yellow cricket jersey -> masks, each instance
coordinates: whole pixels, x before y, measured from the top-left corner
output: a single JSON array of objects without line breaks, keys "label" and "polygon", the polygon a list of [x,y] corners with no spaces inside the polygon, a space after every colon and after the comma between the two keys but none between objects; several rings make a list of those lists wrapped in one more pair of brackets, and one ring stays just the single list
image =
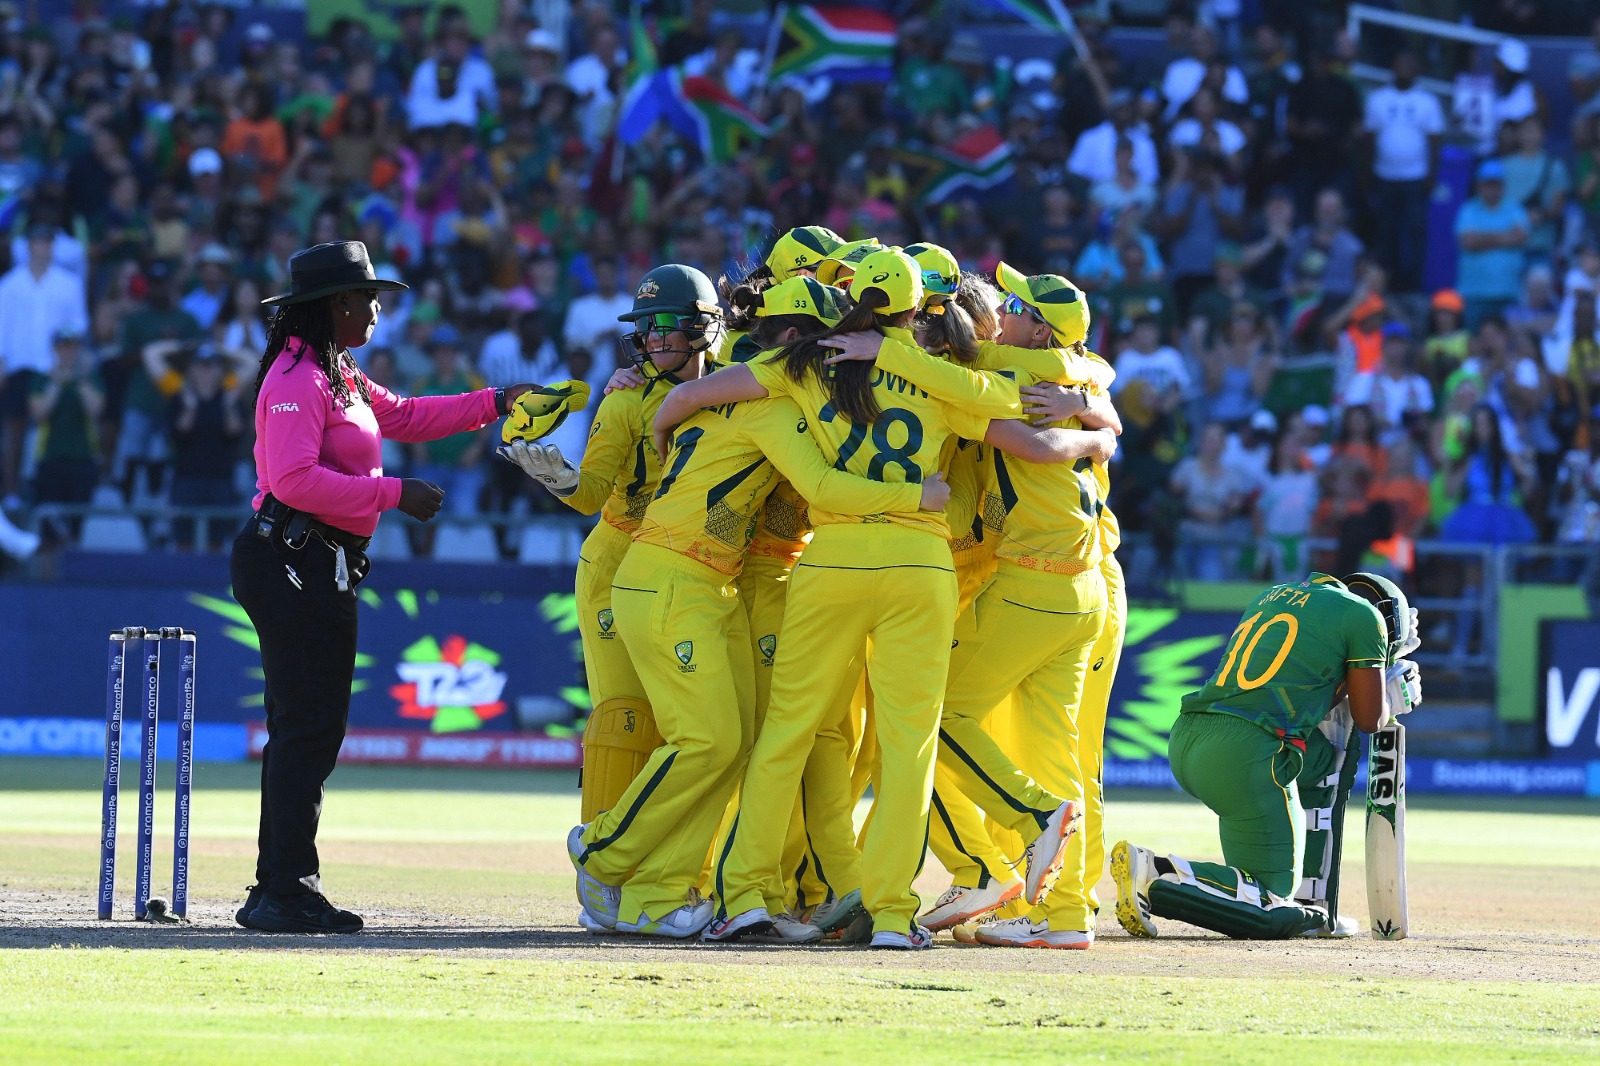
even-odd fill
[{"label": "yellow cricket jersey", "polygon": [[[1030,463],[991,449],[992,483],[985,505],[985,514],[996,512],[1003,517],[1003,531],[995,552],[999,558],[1027,569],[1050,573],[1077,574],[1099,564],[1103,552],[1099,520],[1104,508],[1102,484],[1091,460],[1084,458],[1072,463]],[[1024,370],[1012,370],[1016,380],[1022,386],[1035,384],[1040,380]],[[1064,428],[1081,428],[1076,418],[1052,424]]]},{"label": "yellow cricket jersey", "polygon": [[603,397],[594,419],[579,470],[579,487],[563,501],[582,514],[601,513],[602,520],[626,533],[633,533],[638,527],[655,492],[661,473],[661,460],[654,449],[652,422],[673,381],[656,377],[640,388],[615,390]]},{"label": "yellow cricket jersey", "polygon": [[808,501],[798,492],[787,478],[780,477],[765,501],[755,536],[746,554],[766,556],[782,560],[791,566],[804,549],[812,534]]},{"label": "yellow cricket jersey", "polygon": [[[943,469],[959,437],[981,440],[986,433],[988,419],[965,412],[930,396],[928,392],[882,367],[874,368],[872,383],[880,408],[880,417],[870,426],[854,424],[835,412],[825,382],[811,375],[795,382],[772,353],[746,364],[769,394],[789,396],[803,411],[813,438],[834,467],[879,482],[920,484],[927,474]],[[834,523],[887,522],[931,533],[948,542],[950,530],[941,511],[882,514],[847,514],[831,510],[811,499],[810,516],[814,527]],[[891,328],[885,331],[892,339],[911,342],[909,330]]]},{"label": "yellow cricket jersey", "polygon": [[702,408],[677,428],[660,483],[633,540],[668,548],[726,574],[737,574],[758,527],[762,506],[781,479],[787,479],[799,497],[831,512],[850,515],[916,513],[922,499],[917,482],[874,480],[831,467],[808,431],[807,420],[798,404],[784,396]]},{"label": "yellow cricket jersey", "polygon": [[[1102,554],[1108,555],[1115,552],[1120,545],[1120,525],[1116,517],[1109,507],[1105,505],[1110,493],[1109,464],[1090,464],[1090,468],[1095,478],[1097,486],[1097,498],[1102,504],[1099,523]],[[1106,382],[1104,388],[1108,390],[1111,380],[1115,377],[1114,370],[1096,353],[1090,352],[1089,356],[1104,367]]]}]

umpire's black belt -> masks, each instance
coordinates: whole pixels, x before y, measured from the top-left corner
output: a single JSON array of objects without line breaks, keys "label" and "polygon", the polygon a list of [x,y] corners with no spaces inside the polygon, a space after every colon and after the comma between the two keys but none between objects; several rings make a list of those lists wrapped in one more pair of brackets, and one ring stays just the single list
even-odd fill
[{"label": "umpire's black belt", "polygon": [[267,539],[280,530],[286,541],[295,546],[303,542],[307,532],[315,532],[331,545],[338,545],[365,552],[372,538],[359,536],[315,519],[305,512],[299,511],[284,504],[269,493],[251,519],[249,530],[256,535]]}]

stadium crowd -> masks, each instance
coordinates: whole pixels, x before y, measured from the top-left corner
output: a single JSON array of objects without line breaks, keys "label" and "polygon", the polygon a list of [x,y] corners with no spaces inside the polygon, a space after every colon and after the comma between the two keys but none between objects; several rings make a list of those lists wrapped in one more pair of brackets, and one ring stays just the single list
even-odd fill
[{"label": "stadium crowd", "polygon": [[[447,394],[489,383],[609,378],[634,280],[656,263],[676,260],[737,281],[780,232],[809,222],[888,244],[939,241],[969,270],[992,271],[1001,258],[1032,272],[1061,272],[1093,294],[1093,346],[1114,362],[1125,429],[1113,502],[1127,532],[1148,538],[1157,575],[1274,577],[1304,571],[1307,538],[1333,538],[1356,556],[1375,549],[1404,572],[1417,538],[1483,543],[1600,541],[1600,32],[1570,63],[1571,129],[1547,129],[1551,102],[1529,81],[1530,49],[1511,38],[1494,50],[1494,122],[1473,138],[1416,81],[1419,67],[1457,60],[1389,48],[1390,83],[1365,91],[1348,73],[1355,53],[1336,4],[1174,4],[1161,47],[1126,55],[1094,18],[1082,17],[1083,52],[1065,44],[1045,75],[996,59],[961,22],[925,5],[899,5],[891,78],[862,84],[762,77],[765,12],[742,16],[702,0],[645,7],[643,26],[663,67],[679,64],[751,105],[768,132],[715,160],[663,124],[627,146],[615,136],[638,48],[623,4],[508,1],[485,36],[455,7],[401,9],[396,40],[379,42],[362,22],[337,18],[321,36],[283,36],[237,7],[171,5],[106,19],[95,0],[79,0],[74,18],[36,22],[0,15],[0,227],[9,227],[0,290],[0,502],[11,521],[61,543],[77,526],[34,515],[45,504],[232,506],[246,502],[254,369],[264,347],[263,294],[285,289],[288,253],[310,243],[352,236],[366,241],[380,274],[410,282],[361,356],[372,379],[409,394]],[[386,469],[438,482],[454,514],[524,514],[553,506],[488,446],[493,428],[387,454]],[[909,143],[940,145],[988,126],[1006,142],[1013,173],[1000,191],[920,199],[899,151]],[[1473,190],[1453,222],[1459,250],[1454,285],[1423,287],[1430,205],[1445,145],[1472,153]],[[180,521],[146,528],[154,542],[194,547],[195,528]],[[587,426],[572,418],[559,445],[576,462]],[[408,548],[425,555],[432,541],[415,527]]]}]

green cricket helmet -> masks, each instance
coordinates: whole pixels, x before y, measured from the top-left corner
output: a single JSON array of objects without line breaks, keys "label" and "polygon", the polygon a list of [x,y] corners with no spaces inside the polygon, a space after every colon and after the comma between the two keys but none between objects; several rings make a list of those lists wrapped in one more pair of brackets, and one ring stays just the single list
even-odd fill
[{"label": "green cricket helmet", "polygon": [[821,261],[831,254],[844,243],[838,234],[823,226],[805,226],[792,229],[778,238],[764,262],[776,282],[782,282],[795,276],[802,270],[815,271]]},{"label": "green cricket helmet", "polygon": [[645,339],[652,333],[664,335],[680,331],[686,335],[690,352],[717,351],[725,328],[721,306],[711,280],[700,270],[685,264],[664,264],[646,273],[637,287],[632,308],[618,317],[619,321],[632,322],[636,330],[624,338],[627,354],[646,374],[651,364]]},{"label": "green cricket helmet", "polygon": [[902,251],[916,262],[921,269],[924,289],[924,310],[933,314],[943,313],[943,304],[953,297],[961,281],[962,277],[958,263],[948,249],[932,243],[923,242],[906,246]]},{"label": "green cricket helmet", "polygon": [[1384,619],[1388,640],[1388,663],[1393,664],[1399,656],[1400,649],[1411,643],[1415,635],[1415,616],[1402,590],[1389,578],[1370,572],[1355,572],[1343,578],[1342,583],[1351,592],[1372,604]]}]

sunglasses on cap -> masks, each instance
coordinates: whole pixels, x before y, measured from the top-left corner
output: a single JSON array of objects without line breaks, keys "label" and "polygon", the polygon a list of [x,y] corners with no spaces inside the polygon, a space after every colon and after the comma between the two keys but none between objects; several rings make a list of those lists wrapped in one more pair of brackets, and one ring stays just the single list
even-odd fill
[{"label": "sunglasses on cap", "polygon": [[1039,311],[1013,294],[1007,294],[1002,304],[1002,311],[1007,314],[1020,315],[1027,315],[1040,324],[1048,324]]},{"label": "sunglasses on cap", "polygon": [[929,293],[944,296],[954,294],[956,287],[956,279],[942,275],[936,270],[924,270],[922,274],[924,289]]}]

